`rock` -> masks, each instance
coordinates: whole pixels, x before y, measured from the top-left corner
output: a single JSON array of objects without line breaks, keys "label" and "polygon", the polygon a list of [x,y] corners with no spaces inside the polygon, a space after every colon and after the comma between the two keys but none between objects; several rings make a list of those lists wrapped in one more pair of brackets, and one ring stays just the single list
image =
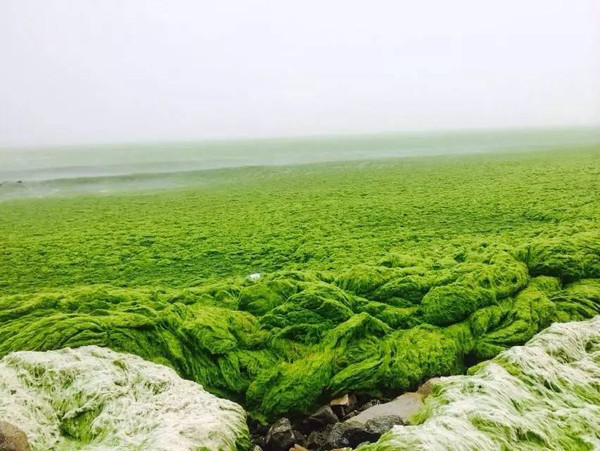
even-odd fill
[{"label": "rock", "polygon": [[326,426],[331,425],[337,423],[339,419],[330,406],[326,405],[317,410],[316,412],[305,420],[305,425],[309,428],[316,429],[320,429]]},{"label": "rock", "polygon": [[358,410],[353,410],[344,416],[342,420],[345,421],[346,421],[354,417],[360,413]]},{"label": "rock", "polygon": [[423,396],[423,399],[427,397],[432,393],[434,385],[439,381],[442,379],[440,377],[436,377],[430,379],[420,386],[417,392]]},{"label": "rock", "polygon": [[306,443],[306,438],[300,431],[296,430],[294,430],[294,433],[296,440],[295,444],[304,446]]},{"label": "rock", "polygon": [[311,450],[324,448],[327,443],[331,428],[328,428],[322,431],[313,431],[308,437],[306,444]]},{"label": "rock", "polygon": [[423,404],[423,396],[418,393],[405,393],[394,400],[390,402],[379,404],[365,410],[356,416],[352,418],[352,420],[360,423],[365,424],[370,420],[375,418],[392,416],[399,417],[405,422],[422,408]]},{"label": "rock", "polygon": [[364,424],[351,420],[349,421],[335,424],[332,429],[327,440],[326,447],[329,448],[343,448],[347,447],[354,448],[364,442],[374,442],[382,435],[368,430]]},{"label": "rock", "polygon": [[374,400],[369,401],[361,406],[358,410],[358,412],[361,412],[370,408],[377,405],[381,404],[381,401],[377,399],[372,399]]},{"label": "rock", "polygon": [[391,416],[383,416],[371,419],[366,422],[365,426],[367,430],[374,433],[382,435],[392,429],[393,426],[405,424],[404,420],[399,416],[389,415]]},{"label": "rock", "polygon": [[208,393],[197,383],[183,379],[168,367],[144,360],[139,357],[94,346],[67,348],[58,351],[36,352],[24,351],[11,353],[0,359],[0,418],[14,423],[19,419],[19,427],[26,431],[30,448],[38,450],[65,449],[79,449],[87,446],[89,439],[85,434],[94,429],[99,432],[93,439],[93,449],[145,449],[181,451],[203,449],[250,449],[250,439],[245,412],[241,406]]},{"label": "rock", "polygon": [[342,396],[334,399],[330,401],[330,406],[335,406],[339,405],[350,408],[353,408],[356,403],[356,396],[352,394],[346,394]]},{"label": "rock", "polygon": [[342,396],[334,399],[330,401],[330,405],[332,409],[336,414],[339,418],[343,418],[355,408],[356,404],[356,396],[352,394],[346,394]]},{"label": "rock", "polygon": [[299,432],[294,430],[288,418],[281,418],[271,426],[267,434],[265,442],[265,451],[288,451],[297,444],[305,443],[305,438]]},{"label": "rock", "polygon": [[269,429],[268,426],[263,425],[255,419],[248,418],[247,423],[250,431],[251,439],[252,444],[256,446],[261,448],[265,446],[265,438],[267,433]]},{"label": "rock", "polygon": [[[426,412],[421,412],[425,418],[421,424],[408,427],[395,427],[381,438],[373,450],[499,450],[550,449],[573,450],[585,448],[598,449],[598,426],[600,422],[600,412],[597,394],[600,371],[598,355],[600,340],[600,315],[589,321],[554,324],[534,337],[525,346],[516,346],[502,352],[495,358],[479,365],[468,374],[442,378],[435,396],[430,396]],[[526,399],[526,411],[514,407],[523,405]]]},{"label": "rock", "polygon": [[0,450],[5,451],[29,451],[30,449],[26,433],[11,423],[4,421],[0,421]]},{"label": "rock", "polygon": [[259,448],[262,450],[265,445],[265,437],[263,436],[262,436],[255,435],[251,436],[251,443],[256,447],[254,448]]}]

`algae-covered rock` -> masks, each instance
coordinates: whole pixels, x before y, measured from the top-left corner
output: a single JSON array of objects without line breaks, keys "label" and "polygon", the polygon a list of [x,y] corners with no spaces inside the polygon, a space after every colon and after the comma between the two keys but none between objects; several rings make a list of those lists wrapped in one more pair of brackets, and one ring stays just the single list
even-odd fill
[{"label": "algae-covered rock", "polygon": [[104,348],[90,347],[43,352],[15,352],[0,360],[0,417],[20,426],[26,433],[34,450],[64,449],[183,450],[225,450],[248,449],[249,435],[245,420],[245,412],[238,404],[208,394],[199,384],[181,379],[173,370],[144,360],[136,356],[119,353]]},{"label": "algae-covered rock", "polygon": [[559,450],[597,449],[600,443],[600,323],[600,315],[589,321],[555,324],[535,337],[525,346],[514,347],[501,353],[494,359],[472,369],[468,375],[443,378],[436,382],[436,389],[427,399],[425,408],[419,413],[410,426],[397,426],[377,443],[361,447],[360,451],[377,451],[422,449],[433,450],[496,450],[501,449],[522,450],[554,449]]}]

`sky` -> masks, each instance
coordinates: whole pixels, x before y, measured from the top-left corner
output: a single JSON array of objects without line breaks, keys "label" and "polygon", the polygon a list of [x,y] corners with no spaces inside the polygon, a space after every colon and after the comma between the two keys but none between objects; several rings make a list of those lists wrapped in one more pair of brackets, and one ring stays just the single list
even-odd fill
[{"label": "sky", "polygon": [[168,141],[448,129],[575,126],[600,125],[600,0],[217,0],[0,0],[0,148],[147,141]]}]

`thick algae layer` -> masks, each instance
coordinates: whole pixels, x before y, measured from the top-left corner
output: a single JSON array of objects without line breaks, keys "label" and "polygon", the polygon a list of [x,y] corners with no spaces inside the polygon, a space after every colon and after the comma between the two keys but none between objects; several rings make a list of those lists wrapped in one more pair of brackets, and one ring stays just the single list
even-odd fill
[{"label": "thick algae layer", "polygon": [[[520,345],[552,323],[590,318],[598,313],[600,186],[600,151],[592,148],[566,151],[407,159],[266,168],[246,168],[170,175],[181,183],[181,189],[152,192],[5,201],[0,203],[0,357],[14,351],[59,349],[69,346],[98,345],[133,354],[174,368],[180,376],[201,383],[209,392],[241,402],[255,416],[267,418],[310,411],[330,397],[348,391],[383,392],[410,389],[430,376],[455,374],[514,345]],[[263,276],[254,281],[245,277],[256,272]]]},{"label": "thick algae layer", "polygon": [[[439,259],[389,255],[375,265],[362,264],[341,273],[279,272],[254,280],[242,279],[183,290],[140,288],[85,287],[68,291],[5,296],[0,299],[0,356],[18,350],[46,350],[87,345],[104,346],[171,366],[183,377],[200,383],[212,392],[241,402],[254,416],[271,419],[283,414],[308,412],[330,397],[347,391],[376,393],[409,389],[431,376],[457,374],[478,361],[491,358],[509,347],[522,344],[553,322],[586,319],[600,313],[600,232],[585,232],[553,239],[540,237],[523,247],[479,246]],[[574,260],[580,261],[576,271],[571,267]]]},{"label": "thick algae layer", "polygon": [[136,356],[116,352],[103,348],[91,346],[78,348],[44,352],[15,352],[0,359],[0,417],[18,426],[25,431],[33,450],[143,450],[224,450],[249,449],[249,436],[243,408],[230,401],[217,398],[203,390],[200,385],[181,379],[172,369],[145,361]]},{"label": "thick algae layer", "polygon": [[[459,258],[466,245],[527,243],[541,234],[549,237],[574,233],[565,229],[572,226],[575,231],[597,227],[600,216],[600,147],[588,149],[568,149],[560,151],[380,160],[280,167],[253,167],[172,175],[179,189],[7,201],[1,201],[4,186],[0,186],[0,294],[54,291],[76,286],[102,284],[129,287],[155,285],[173,288],[184,288],[234,276],[290,270],[340,272],[365,262],[372,265],[391,252],[401,254],[391,260],[414,255]],[[77,186],[92,183],[89,179],[63,181]]]},{"label": "thick algae layer", "polygon": [[556,324],[537,335],[524,346],[514,347],[501,353],[494,359],[472,368],[468,375],[443,378],[435,385],[433,394],[428,398],[425,408],[414,419],[414,425],[398,426],[382,437],[378,443],[358,448],[362,451],[422,450],[537,450],[541,449],[562,450],[591,450],[600,448],[600,323],[600,315],[589,321]]}]

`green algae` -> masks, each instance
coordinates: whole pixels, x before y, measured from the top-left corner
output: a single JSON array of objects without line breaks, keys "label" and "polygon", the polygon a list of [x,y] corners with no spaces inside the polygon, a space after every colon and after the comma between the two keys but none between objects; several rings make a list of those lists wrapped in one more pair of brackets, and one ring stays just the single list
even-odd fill
[{"label": "green algae", "polygon": [[456,374],[509,348],[522,344],[552,323],[586,319],[597,314],[600,303],[600,235],[597,228],[600,216],[599,153],[596,149],[553,152],[341,163],[280,168],[249,168],[194,175],[215,182],[171,191],[0,202],[0,356],[19,350],[49,350],[93,344],[131,353],[174,368],[182,377],[199,382],[211,392],[243,403],[255,417],[267,419],[306,412],[333,396],[349,391],[377,394],[410,389],[431,376]]},{"label": "green algae", "polygon": [[[466,258],[473,248],[488,245],[516,247],[527,245],[538,239],[543,243],[597,227],[600,209],[599,148],[582,149],[569,148],[559,151],[377,160],[282,167],[258,167],[174,174],[178,189],[6,201],[0,202],[0,294],[53,291],[86,285],[108,284],[119,287],[156,286],[181,289],[254,273],[270,273],[290,270],[332,272],[336,278],[360,264],[410,270],[435,264],[445,268]],[[532,251],[531,268],[548,259]]]},{"label": "green algae", "polygon": [[[131,289],[93,286],[64,291],[0,297],[0,356],[16,350],[46,350],[97,344],[173,367],[182,377],[199,382],[211,392],[243,403],[258,418],[272,419],[279,415],[308,412],[327,398],[346,392],[378,393],[412,388],[428,377],[461,373],[475,362],[491,358],[509,347],[523,343],[553,322],[589,318],[600,312],[600,285],[592,259],[577,272],[581,279],[565,281],[552,267],[537,266],[531,275],[531,252],[492,246],[465,253],[463,261],[443,264],[416,259],[396,267],[359,265],[334,278],[311,272],[283,272],[266,275],[257,280],[239,279],[182,290],[147,288]],[[576,254],[600,252],[598,233],[585,232],[565,238],[567,246],[551,239],[547,248]],[[540,250],[539,240],[529,246]],[[573,243],[580,243],[584,250],[577,249]]]}]

